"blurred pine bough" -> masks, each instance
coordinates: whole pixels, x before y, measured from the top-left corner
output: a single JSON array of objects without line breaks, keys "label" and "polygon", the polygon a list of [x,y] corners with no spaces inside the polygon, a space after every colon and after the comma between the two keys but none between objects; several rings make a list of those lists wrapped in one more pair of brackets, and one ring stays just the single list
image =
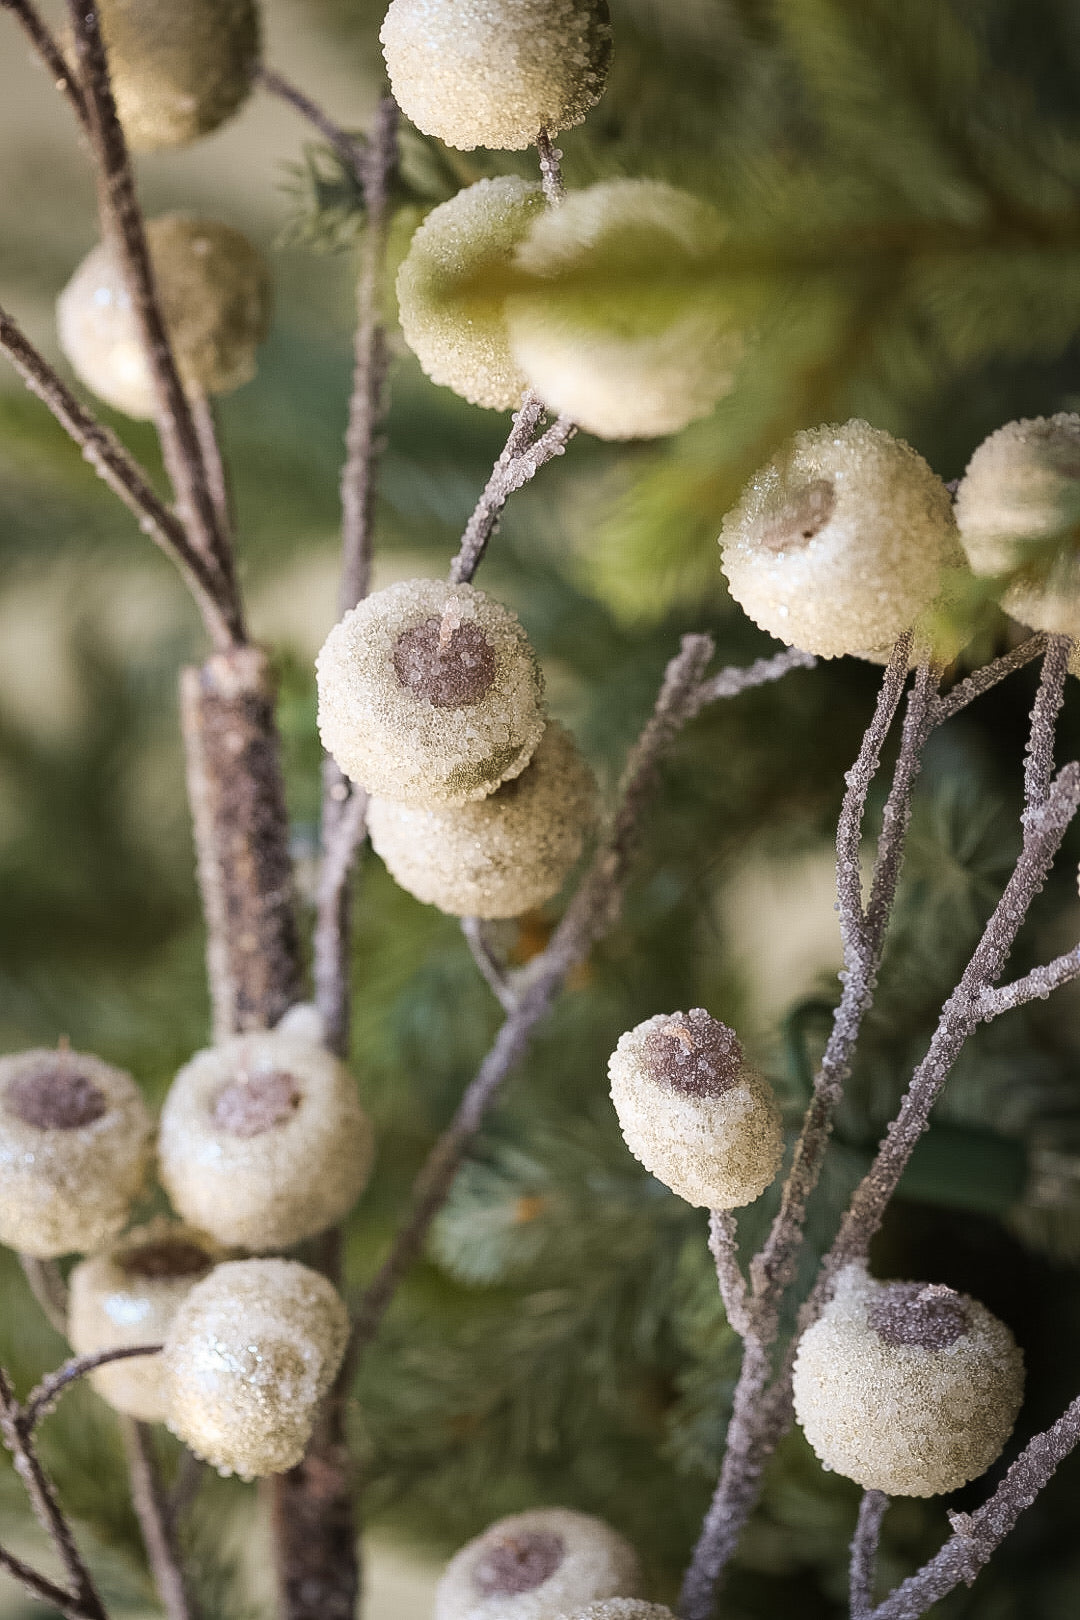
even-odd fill
[{"label": "blurred pine bough", "polygon": [[[561,138],[571,185],[616,173],[655,175],[718,201],[733,220],[732,244],[772,285],[771,319],[759,360],[715,416],[667,444],[621,452],[582,441],[554,483],[518,498],[490,564],[493,589],[517,604],[552,678],[554,704],[609,773],[647,710],[667,649],[688,622],[716,631],[725,657],[754,656],[755,634],[723,599],[714,535],[743,479],[792,428],[859,413],[910,439],[946,477],[1001,420],[1078,407],[1075,333],[1080,322],[1079,18],[1069,0],[735,2],[616,0],[619,51],[611,91],[585,127]],[[849,660],[711,715],[680,745],[625,922],[546,1030],[441,1220],[433,1255],[366,1365],[357,1408],[378,1518],[452,1547],[496,1516],[536,1500],[557,1500],[610,1516],[643,1549],[663,1590],[694,1530],[716,1470],[734,1360],[697,1219],[629,1164],[605,1100],[604,1061],[617,1033],[661,1005],[746,1005],[723,895],[750,850],[772,863],[825,844],[877,675]],[[36,406],[4,396],[0,498],[0,1038],[7,1049],[51,1039],[58,1028],[163,1085],[205,1032],[201,948],[177,745],[161,724],[192,627]],[[947,1239],[951,1278],[1012,1321],[1026,1320],[1036,1427],[1071,1393],[1068,1360],[1080,1311],[1080,1216],[1066,1177],[1048,1170],[1044,1143],[1080,1135],[1073,1005],[1068,995],[981,1031],[950,1085],[934,1149],[880,1243],[883,1270],[924,1275]],[[842,1150],[819,1210],[821,1230],[857,1175],[1012,856],[1014,772],[1031,685],[1021,677],[934,744],[894,944],[841,1127]],[[451,923],[408,900],[371,861],[357,935],[357,1048],[382,1140],[378,1181],[349,1237],[358,1267],[374,1260],[403,1190],[491,1030],[494,1012]],[[296,533],[333,529],[333,480],[347,374],[346,342],[311,341],[312,317],[293,292],[260,379],[225,416],[253,573],[272,610],[276,580],[296,581]],[[405,571],[445,555],[500,444],[502,427],[427,387],[404,359],[396,372],[380,542]],[[729,1593],[733,1614],[830,1613],[839,1606],[854,1491],[821,1479],[798,1438],[788,1441]],[[1066,1468],[1026,1530],[947,1611],[1057,1619],[1080,1602]],[[81,1391],[49,1431],[49,1461],[74,1512],[125,1553],[137,1546],[107,1412]],[[300,638],[283,671],[297,841],[312,843],[317,752],[308,650]],[[422,210],[467,179],[511,169],[514,159],[443,153],[418,140],[406,165],[399,248]],[[795,982],[771,1069],[796,1110],[832,985]],[[347,240],[350,207],[323,153],[278,222],[295,243]],[[23,1381],[58,1358],[9,1275],[0,1356]],[[342,31],[368,74],[382,4],[314,0],[316,24]],[[908,1503],[890,1521],[891,1544],[906,1562],[935,1545],[941,1510]],[[209,1613],[243,1608],[239,1572],[214,1568],[202,1552]],[[1025,940],[1033,962],[1071,899],[1064,884],[1044,895]],[[111,580],[138,578],[144,606],[126,626],[110,614]],[[208,1524],[244,1495],[215,1483],[199,1513]],[[63,672],[49,728],[38,674]],[[291,246],[281,256],[301,286],[309,266]],[[144,1601],[120,1558],[118,1595]],[[1066,718],[1062,749],[1077,750],[1076,720]]]}]

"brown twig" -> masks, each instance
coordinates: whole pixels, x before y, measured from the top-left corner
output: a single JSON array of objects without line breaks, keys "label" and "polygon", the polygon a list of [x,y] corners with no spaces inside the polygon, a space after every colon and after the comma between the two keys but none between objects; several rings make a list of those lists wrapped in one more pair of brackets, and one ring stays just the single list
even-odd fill
[{"label": "brown twig", "polygon": [[314,127],[335,150],[358,184],[363,189],[369,148],[366,139],[347,131],[328,116],[323,109],[283,75],[268,67],[262,66],[256,72],[255,79],[266,91],[282,100]]},{"label": "brown twig", "polygon": [[855,1533],[851,1544],[849,1584],[851,1620],[867,1620],[873,1608],[877,1557],[882,1522],[889,1504],[889,1498],[881,1491],[869,1490],[864,1492],[859,1511]]},{"label": "brown twig", "polygon": [[22,1408],[22,1420],[26,1426],[27,1432],[31,1432],[67,1387],[100,1367],[114,1362],[159,1354],[164,1347],[161,1343],[121,1347],[90,1353],[72,1358],[42,1380],[29,1395]]},{"label": "brown twig", "polygon": [[0,7],[9,10],[22,26],[53,80],[57,89],[65,95],[81,124],[87,125],[87,113],[81,90],[54,36],[30,0],[0,0]]},{"label": "brown twig", "polygon": [[1076,1399],[1052,1427],[1035,1436],[1007,1471],[1000,1485],[986,1502],[972,1514],[950,1514],[954,1533],[938,1553],[915,1575],[905,1581],[869,1614],[868,1620],[916,1620],[960,1583],[970,1586],[998,1546],[1013,1529],[1022,1512],[1029,1507],[1053,1475],[1060,1463],[1080,1442],[1080,1398]]},{"label": "brown twig", "polygon": [[67,1591],[0,1546],[0,1567],[21,1583],[29,1593],[40,1601],[53,1607],[72,1620],[85,1620],[85,1611]]},{"label": "brown twig", "polygon": [[215,595],[223,614],[235,628],[235,640],[243,640],[243,616],[228,536],[222,531],[210,487],[191,407],[180,379],[159,300],[125,137],[116,110],[98,12],[80,0],[67,0],[78,72],[88,117],[88,135],[97,166],[102,233],[117,252],[158,398],[156,417],[164,458],[190,542],[215,577]]},{"label": "brown twig", "polygon": [[562,454],[577,429],[568,417],[560,417],[544,433],[539,432],[546,416],[542,401],[529,392],[514,415],[509,436],[466,528],[449,573],[450,583],[468,583],[473,579],[504,508],[511,495],[525,486],[547,462]]},{"label": "brown twig", "polygon": [[219,601],[217,575],[191,543],[181,520],[157,496],[146,473],[111,431],[99,422],[81,403],[8,314],[0,308],[0,346],[30,391],[40,399],[82,452],[85,461],[135,516],[142,530],[179,567],[198,606],[212,641],[220,649],[234,644],[242,629]]},{"label": "brown twig", "polygon": [[149,1426],[124,1415],[121,1419],[121,1430],[127,1460],[133,1503],[139,1522],[147,1557],[157,1590],[169,1620],[198,1620],[198,1610],[184,1576],[181,1558],[175,1535],[175,1521],[170,1512],[153,1451],[152,1432]]}]

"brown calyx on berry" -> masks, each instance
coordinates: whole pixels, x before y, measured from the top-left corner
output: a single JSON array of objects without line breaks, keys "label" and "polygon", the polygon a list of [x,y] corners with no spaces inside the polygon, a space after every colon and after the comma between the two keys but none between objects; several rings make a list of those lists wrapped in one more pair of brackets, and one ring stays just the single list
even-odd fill
[{"label": "brown calyx on berry", "polygon": [[437,708],[450,709],[465,708],[480,702],[496,678],[496,653],[479,625],[469,619],[461,619],[458,603],[449,602],[440,617],[433,616],[402,632],[394,646],[393,665],[400,684],[414,695]]},{"label": "brown calyx on berry", "polygon": [[171,1239],[164,1238],[135,1246],[122,1252],[116,1259],[117,1266],[128,1275],[154,1281],[161,1281],[204,1274],[212,1268],[212,1257],[196,1243],[184,1238]]},{"label": "brown calyx on berry", "polygon": [[713,1018],[701,1007],[684,1014],[677,1014],[649,1033],[644,1043],[645,1066],[651,1078],[681,1095],[699,1098],[715,1098],[730,1090],[737,1082],[743,1066],[742,1046],[733,1030]]},{"label": "brown calyx on berry", "polygon": [[833,480],[820,478],[808,483],[794,493],[774,516],[762,524],[759,542],[768,549],[777,553],[798,550],[810,543],[832,518],[836,505],[836,492]]},{"label": "brown calyx on berry", "polygon": [[565,1556],[565,1543],[562,1535],[540,1530],[506,1536],[487,1549],[474,1568],[472,1582],[477,1591],[486,1597],[514,1597],[533,1590],[542,1585],[557,1571]]},{"label": "brown calyx on berry", "polygon": [[970,1323],[969,1314],[960,1294],[946,1286],[911,1283],[892,1283],[883,1286],[868,1310],[867,1323],[883,1342],[893,1347],[916,1346],[930,1350],[948,1349],[968,1331]]},{"label": "brown calyx on berry", "polygon": [[296,1079],[292,1075],[280,1070],[270,1070],[249,1075],[240,1074],[220,1091],[213,1105],[212,1116],[216,1125],[233,1136],[246,1139],[261,1135],[284,1123],[294,1115],[301,1099],[301,1092]]},{"label": "brown calyx on berry", "polygon": [[7,1088],[4,1098],[6,1108],[26,1124],[41,1130],[76,1130],[93,1123],[107,1112],[108,1104],[104,1091],[82,1071],[67,1052],[60,1050],[55,1056],[18,1075]]}]

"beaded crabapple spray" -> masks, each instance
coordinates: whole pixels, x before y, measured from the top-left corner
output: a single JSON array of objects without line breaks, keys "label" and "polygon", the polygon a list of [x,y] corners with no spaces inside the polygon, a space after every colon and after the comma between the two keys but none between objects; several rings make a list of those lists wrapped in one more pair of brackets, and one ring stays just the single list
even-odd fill
[{"label": "beaded crabapple spray", "polygon": [[[751,478],[720,526],[720,561],[734,600],[784,651],[710,676],[711,637],[685,635],[607,811],[580,741],[547,711],[542,667],[518,613],[472,583],[507,501],[582,432],[612,442],[678,433],[734,392],[759,339],[760,287],[735,273],[701,293],[727,252],[728,224],[715,203],[650,177],[617,175],[567,194],[553,137],[582,123],[604,92],[614,41],[606,0],[391,0],[380,34],[391,87],[367,141],[351,136],[260,59],[260,18],[252,0],[71,0],[69,34],[55,39],[28,0],[9,4],[83,128],[100,178],[101,238],[59,296],[58,342],[81,383],[109,406],[157,425],[172,495],[160,498],[153,480],[2,311],[0,348],[186,578],[214,649],[182,682],[182,718],[207,935],[215,1034],[174,1076],[156,1126],[131,1075],[63,1043],[0,1058],[0,1231],[77,1356],[21,1404],[0,1374],[2,1433],[63,1563],[65,1585],[0,1549],[0,1565],[68,1620],[106,1620],[106,1612],[35,1448],[34,1425],[83,1372],[123,1420],[138,1515],[169,1620],[194,1620],[176,1528],[180,1490],[166,1504],[144,1425],[161,1424],[220,1474],[268,1480],[284,1620],[348,1620],[358,1603],[357,1524],[345,1412],[355,1373],[500,1091],[556,997],[618,917],[638,828],[667,748],[706,706],[827,658],[853,654],[886,665],[875,712],[846,784],[838,832],[837,891],[845,961],[839,1003],[803,1121],[786,1117],[755,1042],[703,1007],[650,1015],[620,1036],[607,1066],[614,1116],[653,1210],[669,1193],[708,1214],[709,1241],[728,1324],[744,1347],[719,1479],[678,1599],[681,1620],[705,1620],[759,1497],[767,1463],[794,1419],[822,1464],[864,1487],[852,1558],[853,1620],[872,1612],[877,1537],[887,1496],[940,1496],[978,1479],[1003,1454],[1022,1409],[1024,1358],[1009,1326],[948,1283],[874,1279],[868,1249],[963,1044],[981,1024],[1080,975],[1080,947],[1008,984],[1009,952],[1080,805],[1080,765],[1054,770],[1054,726],[1080,621],[1080,418],[1069,413],[1006,424],[976,449],[956,497],[911,446],[861,419],[797,431]],[[355,371],[345,472],[342,610],[317,659],[318,729],[327,754],[309,1005],[269,662],[248,637],[228,489],[209,400],[249,381],[269,322],[268,275],[255,249],[231,226],[179,212],[143,220],[128,151],[182,148],[235,116],[257,85],[282,98],[330,138],[364,198]],[[922,752],[936,728],[1035,656],[1044,660],[1025,764],[1020,856],[875,1156],[821,1258],[809,1255],[803,1228],[880,969]],[[363,1289],[346,1282],[342,1228],[364,1194],[378,1144],[362,1100],[372,1076],[349,1070],[349,876],[365,830],[391,877],[416,899],[457,918],[506,1018],[424,1167],[385,1257]],[[477,406],[517,414],[445,581],[412,577],[371,591],[373,496],[389,339],[383,312],[398,112],[455,152],[535,150],[540,173],[473,178],[416,227],[395,279],[401,336],[431,381]],[[437,1589],[435,1620],[670,1620],[622,1531],[576,1508],[541,1506],[500,1518],[451,1557]],[[1080,1435],[1080,1401],[1034,1438],[935,1556],[877,1609],[879,1620],[912,1620],[980,1569]],[[944,692],[945,667],[971,628],[949,615],[974,571],[1033,636]],[[490,932],[567,892],[545,948],[515,971]],[[867,801],[914,667],[878,845],[865,882]],[[566,1054],[575,1085],[604,1085],[595,1062]],[[644,294],[621,302],[608,285],[617,266]]]}]

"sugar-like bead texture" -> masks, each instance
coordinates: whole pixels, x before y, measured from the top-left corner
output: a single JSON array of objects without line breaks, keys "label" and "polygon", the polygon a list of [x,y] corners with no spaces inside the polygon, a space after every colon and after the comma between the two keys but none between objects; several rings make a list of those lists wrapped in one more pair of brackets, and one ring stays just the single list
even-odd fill
[{"label": "sugar-like bead texture", "polygon": [[627,1146],[645,1168],[690,1204],[711,1209],[731,1209],[754,1201],[774,1179],[784,1151],[780,1112],[768,1082],[745,1062],[741,1045],[733,1031],[699,1008],[650,1018],[622,1036],[609,1062],[611,1096]]},{"label": "sugar-like bead texture", "polygon": [[474,587],[419,579],[398,583],[368,597],[333,628],[317,660],[320,732],[325,747],[345,774],[374,795],[420,806],[460,805],[482,797],[524,771],[544,730],[543,685],[536,657],[515,614]]},{"label": "sugar-like bead texture", "polygon": [[523,773],[487,797],[456,808],[423,809],[384,799],[371,799],[368,809],[368,827],[372,843],[397,882],[415,897],[452,915],[492,919],[518,916],[556,895],[578,858],[597,819],[596,781],[569,733],[556,722],[549,722],[532,759]]},{"label": "sugar-like bead texture", "polygon": [[748,484],[736,506],[725,519],[721,536],[722,564],[733,597],[759,626],[786,642],[826,658],[889,646],[919,619],[941,593],[946,568],[964,565],[948,490],[918,453],[888,433],[857,419],[800,432]]},{"label": "sugar-like bead texture", "polygon": [[1008,1328],[974,1299],[943,1286],[898,1282],[878,1283],[856,1262],[841,1271],[831,1303],[800,1339],[793,1377],[795,1413],[807,1439],[824,1465],[868,1488],[894,1495],[921,1497],[950,1492],[983,1473],[998,1457],[1012,1429],[1023,1398],[1023,1358]]},{"label": "sugar-like bead texture", "polygon": [[320,1405],[340,1366],[348,1338],[348,1316],[341,1298],[327,1279],[298,1262],[275,1258],[225,1262],[194,1285],[178,1308],[166,1339],[162,1358],[166,1424],[191,1450],[222,1472],[253,1478],[286,1471],[302,1459]]},{"label": "sugar-like bead texture", "polygon": [[[179,1306],[196,1282],[207,1275],[221,1255],[217,1246],[202,1233],[164,1216],[133,1230],[104,1251],[76,1265],[69,1279],[68,1333],[73,1350],[80,1355],[164,1341]],[[96,1391],[117,1410],[145,1422],[163,1422],[165,1408],[160,1355],[110,1362],[89,1374]]]},{"label": "sugar-like bead texture", "polygon": [[664,1606],[637,1599],[614,1598],[590,1604],[584,1608],[575,1609],[557,1617],[557,1620],[675,1620],[672,1610]]},{"label": "sugar-like bead texture", "polygon": [[260,38],[259,15],[255,0],[183,0],[183,4],[166,4],[159,0],[98,0],[117,108],[129,145],[140,151],[182,147],[220,127],[239,108],[249,93],[259,61]]},{"label": "sugar-like bead texture", "polygon": [[536,215],[546,207],[541,187],[513,176],[478,181],[432,211],[416,231],[397,277],[397,298],[403,334],[426,374],[437,384],[448,387],[475,405],[504,410],[516,406],[529,385],[511,355],[502,300],[479,286],[484,275],[509,266],[514,251]]},{"label": "sugar-like bead texture", "polygon": [[567,1509],[537,1509],[499,1520],[460,1550],[449,1563],[436,1590],[434,1620],[549,1620],[569,1609],[614,1596],[633,1596],[640,1588],[639,1560],[630,1544],[602,1520]]},{"label": "sugar-like bead texture", "polygon": [[153,1123],[133,1078],[94,1056],[61,1049],[34,1049],[0,1059],[0,1242],[35,1258],[48,1259],[75,1252],[91,1252],[109,1242],[125,1225],[132,1204],[142,1189],[152,1150]]},{"label": "sugar-like bead texture", "polygon": [[737,365],[746,346],[746,311],[679,287],[683,279],[692,284],[703,263],[718,254],[726,231],[719,213],[703,200],[654,180],[616,179],[568,195],[562,205],[537,217],[514,259],[533,284],[506,298],[506,319],[512,355],[531,386],[551,409],[565,414],[589,432],[606,439],[650,438],[674,433],[708,412],[735,387]]},{"label": "sugar-like bead texture", "polygon": [[464,151],[479,147],[521,151],[534,143],[542,128],[551,134],[580,124],[602,94],[612,53],[612,34],[607,0],[391,0],[380,34],[392,90],[403,112],[420,130]]},{"label": "sugar-like bead texture", "polygon": [[301,1036],[278,1031],[245,1034],[197,1054],[175,1077],[162,1110],[158,1148],[161,1181],[182,1218],[222,1242],[258,1252],[286,1248],[325,1229],[348,1213],[366,1183],[372,1160],[372,1132],[349,1073],[328,1050]]},{"label": "sugar-like bead texture", "polygon": [[[267,334],[270,307],[269,278],[260,254],[240,232],[220,222],[171,213],[148,222],[147,237],[164,316],[183,386],[209,394],[229,393],[254,377],[257,348]],[[87,254],[56,303],[59,345],[82,381],[104,402],[136,419],[152,419],[156,408],[153,381],[118,259],[111,246],[100,244]]]},{"label": "sugar-like bead texture", "polygon": [[955,509],[962,542],[974,573],[986,576],[1020,573],[1009,582],[1000,599],[1004,610],[1029,628],[1080,637],[1080,415],[1060,412],[1050,417],[1010,422],[990,435],[975,451],[957,491]]}]

